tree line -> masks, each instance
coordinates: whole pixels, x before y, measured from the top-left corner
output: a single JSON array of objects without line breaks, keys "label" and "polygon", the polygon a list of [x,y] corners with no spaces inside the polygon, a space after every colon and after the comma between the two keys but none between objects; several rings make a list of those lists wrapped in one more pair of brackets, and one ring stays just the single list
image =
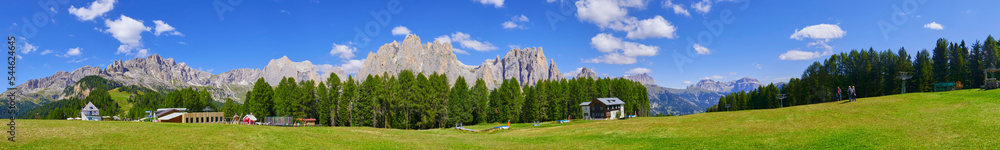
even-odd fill
[{"label": "tree line", "polygon": [[[906,92],[934,92],[934,84],[942,82],[962,82],[964,88],[978,88],[983,85],[985,78],[984,69],[1000,67],[1000,42],[989,35],[984,42],[977,41],[968,48],[965,41],[957,42],[951,42],[943,38],[938,39],[932,52],[925,49],[918,52],[915,57],[908,54],[905,48],[899,48],[896,53],[891,50],[877,51],[872,48],[857,50],[836,54],[823,61],[815,62],[806,69],[800,78],[793,78],[784,86],[769,85],[750,91],[742,91],[729,94],[719,99],[719,103],[712,107],[708,108],[707,112],[759,109],[765,109],[837,101],[837,87],[841,88],[843,98],[848,98],[847,86],[855,86],[857,97],[871,97],[898,94],[903,93],[904,83]],[[898,78],[903,71],[913,78],[904,81]],[[777,98],[776,94],[785,94],[787,98],[783,100]]]},{"label": "tree line", "polygon": [[381,128],[422,129],[450,127],[460,123],[466,125],[485,123],[517,123],[537,121],[547,121],[571,118],[582,118],[580,103],[591,101],[599,97],[617,97],[626,102],[626,111],[641,116],[648,116],[649,104],[645,87],[637,82],[621,78],[542,80],[532,86],[521,87],[520,83],[514,78],[504,80],[499,86],[493,89],[488,88],[485,80],[477,79],[469,88],[468,80],[459,76],[450,87],[447,75],[435,73],[428,75],[405,70],[395,75],[370,75],[360,81],[351,76],[343,81],[334,73],[324,82],[316,83],[310,80],[296,82],[295,78],[285,78],[275,87],[270,86],[263,78],[257,79],[252,90],[246,93],[246,100],[242,105],[228,98],[222,110],[228,115],[253,114],[259,118],[266,116],[289,116],[299,118],[317,118],[319,124],[330,126],[364,126]]}]

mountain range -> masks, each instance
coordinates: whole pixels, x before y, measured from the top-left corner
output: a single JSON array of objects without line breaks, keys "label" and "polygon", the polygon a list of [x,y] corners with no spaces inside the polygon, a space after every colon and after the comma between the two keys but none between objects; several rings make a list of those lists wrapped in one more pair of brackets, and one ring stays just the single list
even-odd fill
[{"label": "mountain range", "polygon": [[[59,71],[50,76],[37,79],[31,79],[14,88],[18,91],[15,95],[20,100],[38,103],[74,97],[82,97],[81,89],[71,90],[76,92],[63,92],[69,87],[85,76],[94,75],[126,85],[139,85],[157,91],[166,91],[184,88],[208,89],[211,93],[214,100],[223,101],[228,97],[241,102],[245,93],[250,90],[257,79],[262,78],[274,87],[283,77],[291,77],[301,81],[308,80],[325,81],[331,73],[339,76],[345,81],[348,75],[338,66],[324,73],[320,73],[317,66],[308,61],[295,62],[286,57],[270,60],[268,64],[261,69],[253,68],[241,68],[218,74],[214,74],[191,68],[185,63],[175,61],[171,58],[164,58],[156,53],[147,57],[115,61],[103,69],[99,67],[85,66],[70,72]],[[515,78],[523,85],[533,85],[539,80],[562,79],[563,77],[553,60],[546,59],[542,48],[511,49],[502,57],[498,56],[494,59],[488,59],[478,66],[465,65],[458,61],[451,44],[438,42],[421,44],[420,38],[415,35],[408,35],[403,42],[394,42],[383,45],[378,51],[369,54],[356,78],[365,79],[360,76],[386,73],[393,74],[406,70],[427,74],[436,73],[446,74],[452,82],[459,77],[465,77],[469,84],[474,84],[475,79],[485,79],[489,88],[494,87],[505,79]],[[13,91],[8,90],[3,93],[5,95]]]},{"label": "mountain range", "polygon": [[[82,98],[84,92],[92,89],[83,89],[65,90],[70,86],[74,86],[77,81],[86,76],[94,75],[126,85],[139,85],[157,91],[166,91],[184,88],[205,89],[212,93],[213,100],[224,101],[227,97],[241,102],[246,92],[250,90],[257,79],[262,78],[268,83],[275,87],[283,77],[291,77],[300,81],[308,80],[323,81],[332,74],[336,74],[346,81],[347,73],[337,66],[320,74],[317,66],[307,60],[299,62],[292,61],[287,57],[273,59],[261,69],[255,68],[243,68],[215,74],[191,68],[186,63],[154,54],[146,57],[115,61],[103,69],[99,67],[85,66],[70,72],[59,71],[48,77],[29,80],[15,88],[19,92],[14,95],[23,101],[33,102],[37,105],[46,102],[75,97]],[[487,87],[494,88],[505,79],[516,79],[523,85],[534,85],[538,80],[560,79],[564,78],[554,61],[545,57],[542,48],[514,48],[501,57],[497,56],[493,59],[487,59],[478,66],[466,65],[458,61],[451,44],[438,42],[422,44],[420,38],[415,35],[409,35],[401,42],[394,41],[383,45],[375,52],[370,52],[355,79],[363,80],[366,75],[396,74],[404,69],[426,74],[438,73],[447,75],[452,84],[459,77],[464,77],[468,81],[479,79],[487,80]],[[743,90],[752,90],[761,84],[756,79],[748,78],[727,82],[704,80],[685,89],[674,89],[657,86],[654,79],[647,73],[623,76],[623,78],[639,82],[646,86],[649,95],[653,113],[680,115],[698,113],[715,104],[722,95]],[[582,68],[575,78],[585,77],[598,78],[598,74],[590,68]],[[6,95],[13,91],[8,91],[2,93]]]}]

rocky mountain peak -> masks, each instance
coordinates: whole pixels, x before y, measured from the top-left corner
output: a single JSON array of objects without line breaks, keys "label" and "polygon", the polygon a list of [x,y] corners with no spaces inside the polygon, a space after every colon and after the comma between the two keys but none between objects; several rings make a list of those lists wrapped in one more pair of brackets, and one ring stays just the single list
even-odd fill
[{"label": "rocky mountain peak", "polygon": [[687,88],[699,88],[711,91],[722,92],[727,94],[730,93],[742,91],[749,91],[753,90],[757,88],[761,85],[759,80],[749,77],[745,77],[740,79],[732,81],[726,82],[716,81],[709,79],[704,79],[700,81],[695,85],[691,85]]},{"label": "rocky mountain peak", "polygon": [[642,73],[642,74],[631,75],[627,75],[623,76],[623,78],[639,82],[644,85],[655,85],[655,79],[654,79],[646,73]]},{"label": "rocky mountain peak", "polygon": [[[381,46],[377,52],[369,54],[357,76],[366,76],[372,74],[381,74],[386,73],[394,75],[403,70],[409,70],[419,73],[430,74],[435,72],[446,75],[452,83],[458,77],[464,77],[468,81],[482,78],[487,81],[488,87],[492,88],[505,79],[515,78],[523,85],[534,85],[538,80],[553,79],[561,79],[562,75],[553,64],[549,64],[541,48],[512,49],[502,56],[497,55],[494,59],[487,60],[478,66],[466,65],[459,61],[453,51],[454,49],[451,44],[440,41],[422,44],[419,37],[415,35],[408,35],[401,43],[395,41]],[[474,82],[467,82],[473,85]]]},{"label": "rocky mountain peak", "polygon": [[582,78],[589,77],[595,79],[597,79],[598,78],[597,73],[590,69],[586,67],[584,67],[580,70],[582,71],[578,74],[577,74],[576,78]]}]

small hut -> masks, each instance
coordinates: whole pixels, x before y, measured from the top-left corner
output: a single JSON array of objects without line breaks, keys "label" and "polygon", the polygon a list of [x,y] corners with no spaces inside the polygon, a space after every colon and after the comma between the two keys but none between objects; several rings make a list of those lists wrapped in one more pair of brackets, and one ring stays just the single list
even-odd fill
[{"label": "small hut", "polygon": [[244,124],[250,125],[254,125],[256,123],[257,119],[252,113],[250,114],[248,114],[243,117],[243,119],[242,119]]}]

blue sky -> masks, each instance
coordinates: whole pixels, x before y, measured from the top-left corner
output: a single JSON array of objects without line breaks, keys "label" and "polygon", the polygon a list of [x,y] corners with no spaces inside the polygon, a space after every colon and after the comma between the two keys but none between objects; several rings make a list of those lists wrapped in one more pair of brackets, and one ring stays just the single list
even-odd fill
[{"label": "blue sky", "polygon": [[132,1],[94,0],[60,2],[56,0],[27,1],[9,1],[0,7],[5,12],[0,17],[8,35],[18,37],[18,83],[51,75],[57,71],[71,71],[87,65],[105,67],[115,60],[126,60],[156,53],[198,69],[216,74],[239,68],[263,68],[269,60],[287,56],[294,61],[309,60],[321,67],[339,66],[355,72],[361,61],[383,44],[403,40],[405,33],[416,34],[426,43],[438,39],[451,42],[457,50],[459,60],[468,65],[479,65],[485,60],[504,54],[513,47],[542,47],[548,59],[554,59],[563,72],[571,74],[580,67],[590,67],[603,76],[618,76],[647,72],[662,86],[681,88],[705,78],[727,81],[745,77],[757,78],[764,82],[777,82],[800,76],[805,67],[834,53],[870,47],[880,50],[906,48],[912,54],[921,49],[932,49],[937,38],[972,42],[1000,32],[1000,21],[994,19],[999,12],[1000,1],[933,1],[909,0],[875,1],[853,0],[787,1],[741,0],[546,0],[505,1],[497,0],[418,1],[406,0],[370,1],[240,1],[233,3],[228,0]]}]

